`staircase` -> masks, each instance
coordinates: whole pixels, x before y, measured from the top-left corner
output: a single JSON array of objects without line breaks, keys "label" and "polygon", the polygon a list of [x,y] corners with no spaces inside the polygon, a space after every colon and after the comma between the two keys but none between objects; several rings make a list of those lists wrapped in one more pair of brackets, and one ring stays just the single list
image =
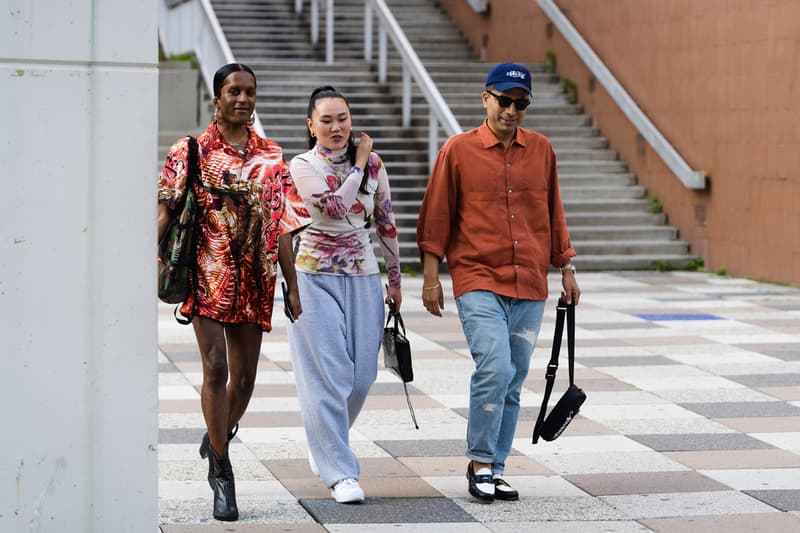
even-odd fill
[{"label": "staircase", "polygon": [[[376,67],[363,61],[363,0],[335,0],[335,66],[324,63],[325,24],[321,15],[319,45],[313,48],[309,41],[308,5],[300,17],[294,15],[294,0],[253,1],[241,0],[212,0],[213,5],[236,59],[254,68],[258,81],[257,109],[267,136],[282,144],[287,161],[305,149],[305,120],[308,97],[312,89],[323,84],[334,86],[350,99],[355,131],[363,129],[375,139],[375,148],[384,160],[389,172],[404,266],[420,263],[415,241],[415,225],[428,174],[427,133],[428,107],[419,90],[412,96],[412,125],[408,128],[401,127],[401,60],[389,43],[389,77],[387,85],[377,85]],[[646,193],[591,122],[580,105],[570,105],[561,94],[557,75],[545,73],[541,66],[529,65],[534,76],[533,103],[528,110],[525,126],[549,136],[558,156],[560,184],[574,247],[579,254],[576,262],[581,270],[649,269],[655,266],[681,268],[689,258],[687,243],[677,239],[677,230],[667,225],[664,213],[651,213]],[[479,99],[489,66],[479,60],[435,0],[386,0],[391,10],[464,130],[480,125],[485,115]]]}]

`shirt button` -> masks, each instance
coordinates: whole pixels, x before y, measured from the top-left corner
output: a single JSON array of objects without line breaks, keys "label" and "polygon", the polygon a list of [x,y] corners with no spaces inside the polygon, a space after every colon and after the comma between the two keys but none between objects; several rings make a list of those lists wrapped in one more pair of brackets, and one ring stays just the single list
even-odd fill
[{"label": "shirt button", "polygon": [[515,219],[516,217],[515,213],[514,215],[513,213],[511,216],[511,219]]},{"label": "shirt button", "polygon": [[510,193],[512,192],[512,190],[510,187],[507,192]]},{"label": "shirt button", "polygon": [[519,265],[513,265],[514,270],[515,269],[518,269],[519,267]]},{"label": "shirt button", "polygon": [[519,240],[518,242],[518,240],[515,240],[513,241],[514,245],[518,245]]},{"label": "shirt button", "polygon": [[506,167],[510,167],[511,165],[510,163],[506,163],[505,165]]}]

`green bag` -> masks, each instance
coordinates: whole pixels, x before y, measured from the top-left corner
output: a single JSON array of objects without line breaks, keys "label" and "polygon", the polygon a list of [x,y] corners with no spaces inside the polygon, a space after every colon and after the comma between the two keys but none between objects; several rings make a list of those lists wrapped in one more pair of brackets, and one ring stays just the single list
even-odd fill
[{"label": "green bag", "polygon": [[[188,137],[188,164],[186,186],[183,203],[174,213],[170,220],[168,227],[159,243],[158,252],[159,261],[158,292],[159,299],[166,303],[183,303],[192,288],[192,277],[196,269],[195,237],[196,227],[197,200],[193,185],[194,181],[198,179],[199,173],[197,140],[193,137]],[[186,322],[181,320],[176,315],[176,319],[182,323],[191,323],[191,315]]]}]

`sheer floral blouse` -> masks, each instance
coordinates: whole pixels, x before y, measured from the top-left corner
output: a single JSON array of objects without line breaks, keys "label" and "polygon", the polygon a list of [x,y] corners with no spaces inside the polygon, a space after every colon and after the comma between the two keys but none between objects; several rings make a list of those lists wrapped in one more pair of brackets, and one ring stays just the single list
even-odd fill
[{"label": "sheer floral blouse", "polygon": [[[197,270],[193,278],[193,289],[179,310],[185,317],[194,314],[227,323],[257,323],[266,331],[270,331],[277,267],[279,235],[297,231],[311,222],[306,209],[293,186],[280,146],[274,142],[260,137],[250,127],[246,150],[239,152],[226,142],[213,123],[198,138],[201,182],[192,184],[198,198]],[[158,199],[172,208],[182,200],[186,186],[188,141],[183,137],[172,146],[158,180]]]},{"label": "sheer floral blouse", "polygon": [[397,230],[392,209],[388,177],[381,159],[374,152],[370,154],[367,166],[366,194],[359,191],[364,172],[360,167],[352,165],[346,155],[346,149],[331,151],[319,146],[293,158],[290,165],[290,170],[299,194],[303,198],[313,223],[299,235],[299,245],[296,257],[296,268],[304,272],[340,275],[364,275],[380,273],[369,232],[374,225],[388,275],[388,282],[391,287],[401,287],[401,281]]}]

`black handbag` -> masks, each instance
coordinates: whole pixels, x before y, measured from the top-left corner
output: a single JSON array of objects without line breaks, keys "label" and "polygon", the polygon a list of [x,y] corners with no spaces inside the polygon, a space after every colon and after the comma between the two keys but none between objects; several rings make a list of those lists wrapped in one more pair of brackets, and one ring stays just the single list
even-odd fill
[{"label": "black handbag", "polygon": [[[187,170],[184,198],[179,208],[170,218],[169,224],[163,235],[158,247],[159,266],[158,279],[158,298],[166,303],[183,303],[192,288],[192,278],[196,269],[196,228],[197,200],[193,186],[194,181],[199,179],[198,150],[197,140],[193,137],[188,137]],[[178,318],[176,309],[175,316],[179,323],[184,324],[191,322],[191,314],[186,321]]]},{"label": "black handbag", "polygon": [[[406,330],[401,315],[397,310],[394,301],[389,302],[389,312],[384,329],[382,345],[384,354],[384,367],[401,379],[412,420],[416,429],[419,429],[407,389],[407,383],[413,381],[413,373],[410,344],[406,336]],[[393,324],[389,326],[393,318]]]},{"label": "black handbag", "polygon": [[[579,412],[581,405],[586,401],[586,394],[574,384],[574,349],[575,305],[559,300],[557,307],[557,312],[555,330],[550,360],[545,373],[546,385],[542,403],[532,436],[532,443],[537,443],[539,437],[547,441],[552,441],[559,437],[569,424]],[[555,380],[563,332],[565,317],[567,324],[568,358],[569,363],[569,386],[545,419],[547,406]]]}]

